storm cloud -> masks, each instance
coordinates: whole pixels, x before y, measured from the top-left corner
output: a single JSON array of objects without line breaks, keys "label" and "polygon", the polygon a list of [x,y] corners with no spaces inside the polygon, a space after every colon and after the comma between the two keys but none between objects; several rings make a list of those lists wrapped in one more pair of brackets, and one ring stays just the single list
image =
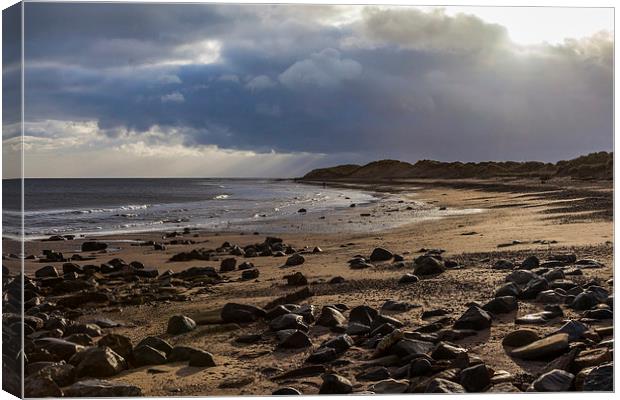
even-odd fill
[{"label": "storm cloud", "polygon": [[25,165],[31,176],[40,176],[48,171],[45,164],[58,159],[59,174],[70,175],[77,161],[85,167],[72,173],[100,176],[146,175],[295,176],[311,168],[346,162],[367,162],[379,158],[459,160],[557,160],[592,151],[612,149],[613,143],[613,38],[608,26],[592,37],[568,39],[559,44],[520,45],[513,42],[507,29],[469,14],[448,15],[443,9],[422,10],[411,7],[305,6],[295,5],[95,4],[26,3],[25,8],[25,83],[26,109],[25,142],[33,155]]}]

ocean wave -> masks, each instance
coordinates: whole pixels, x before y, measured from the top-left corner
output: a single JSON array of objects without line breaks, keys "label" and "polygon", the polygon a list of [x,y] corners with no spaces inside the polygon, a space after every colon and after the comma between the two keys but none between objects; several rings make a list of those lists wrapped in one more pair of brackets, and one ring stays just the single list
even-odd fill
[{"label": "ocean wave", "polygon": [[136,205],[130,204],[132,205],[125,205],[117,207],[105,208],[77,209],[56,209],[48,210],[28,211],[24,212],[25,216],[52,215],[60,215],[69,214],[78,215],[87,214],[110,213],[114,212],[116,213],[124,211],[134,211],[146,209],[153,206],[149,204]]}]

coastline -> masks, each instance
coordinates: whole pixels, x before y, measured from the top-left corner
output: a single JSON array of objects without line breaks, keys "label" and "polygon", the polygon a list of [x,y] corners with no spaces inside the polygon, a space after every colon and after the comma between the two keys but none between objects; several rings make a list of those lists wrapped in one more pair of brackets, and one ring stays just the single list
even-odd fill
[{"label": "coastline", "polygon": [[[238,258],[238,262],[251,261],[260,273],[259,278],[248,280],[240,278],[243,271],[224,272],[222,282],[201,286],[174,284],[174,296],[161,301],[150,298],[140,305],[140,286],[133,287],[111,281],[99,288],[135,301],[114,305],[86,306],[77,320],[85,322],[98,317],[120,322],[123,326],[104,330],[129,336],[134,344],[149,335],[162,337],[173,345],[190,345],[206,349],[214,355],[217,367],[205,369],[190,368],[183,363],[168,363],[155,374],[147,367],[134,368],[109,379],[141,386],[144,395],[230,395],[270,393],[283,383],[272,379],[275,374],[303,366],[312,349],[289,351],[275,350],[271,339],[245,345],[235,341],[238,337],[260,333],[265,327],[260,324],[228,324],[214,317],[225,303],[235,302],[263,307],[279,297],[299,289],[287,285],[282,276],[300,272],[307,277],[313,296],[300,302],[316,305],[318,311],[326,304],[345,304],[350,308],[363,304],[379,309],[386,300],[406,301],[420,306],[407,311],[391,314],[411,329],[425,325],[421,315],[426,310],[445,309],[450,319],[456,319],[471,301],[485,303],[504,281],[505,273],[490,268],[497,260],[506,258],[517,261],[532,254],[544,259],[553,254],[575,253],[578,258],[593,258],[604,264],[604,268],[583,270],[583,276],[572,278],[581,284],[593,279],[602,284],[613,277],[613,223],[611,219],[568,219],[585,211],[549,213],[557,205],[566,208],[556,189],[540,190],[530,182],[519,187],[515,182],[491,182],[481,183],[418,181],[409,183],[382,183],[379,189],[396,193],[406,201],[421,201],[433,207],[472,209],[484,207],[485,212],[451,215],[373,232],[325,233],[292,232],[276,235],[305,255],[306,262],[300,266],[281,268],[285,259],[276,257]],[[140,262],[148,269],[179,272],[195,266],[219,268],[220,260],[169,261],[172,256],[195,249],[219,247],[224,241],[244,246],[263,241],[271,233],[266,229],[257,235],[193,230],[186,234],[164,236],[161,232],[100,236],[95,240],[110,243],[106,252],[79,252],[81,240],[57,242],[30,241],[26,246],[26,255],[41,253],[43,249],[53,249],[67,255],[77,254],[94,258],[75,262],[81,265],[105,263],[114,258]],[[507,371],[518,383],[541,372],[547,366],[544,362],[514,360],[502,346],[503,336],[520,326],[514,323],[515,317],[542,311],[544,303],[521,303],[518,311],[494,322],[491,330],[453,341],[497,371]],[[410,269],[410,261],[418,256],[421,249],[443,249],[445,257],[459,262],[463,266],[403,287],[397,280]],[[346,362],[328,368],[350,378],[357,392],[369,384],[353,377],[367,369],[368,355],[356,346],[347,351]],[[373,268],[359,270],[349,268],[347,261],[358,254],[368,256],[376,246],[404,256],[405,266],[382,262]],[[165,334],[168,317],[177,314],[187,315],[198,322],[197,330],[183,335]],[[289,381],[306,394],[315,394],[320,384],[319,375]],[[577,183],[574,191],[610,190],[611,183]],[[335,335],[316,326],[309,332],[313,342],[318,344]],[[48,264],[61,269],[62,263],[42,263],[37,260],[25,260],[27,275]],[[542,325],[528,326],[543,335],[558,329],[558,320]],[[149,240],[165,244],[165,250],[154,250],[152,246],[135,246],[136,242]],[[328,282],[338,275],[345,282],[335,285]],[[574,311],[568,309],[564,318],[579,317]],[[323,250],[319,254],[311,251],[316,245]],[[176,241],[192,240],[187,244],[171,244]],[[5,265],[10,267],[15,261],[5,259]],[[359,216],[361,208],[349,210]],[[606,322],[598,322],[593,327],[605,326]],[[410,183],[416,191],[406,191]]]}]

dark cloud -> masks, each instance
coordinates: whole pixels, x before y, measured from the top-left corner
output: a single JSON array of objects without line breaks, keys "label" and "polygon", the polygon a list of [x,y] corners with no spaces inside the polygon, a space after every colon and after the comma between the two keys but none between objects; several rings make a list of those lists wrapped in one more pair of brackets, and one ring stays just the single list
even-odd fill
[{"label": "dark cloud", "polygon": [[348,21],[343,7],[200,5],[26,3],[26,84],[28,104],[27,120],[97,121],[102,134],[113,136],[126,129],[137,135],[157,126],[184,131],[182,139],[185,146],[211,145],[240,150],[345,154],[348,162],[387,157],[409,160],[432,158],[448,160],[525,159],[555,160],[590,151],[612,148],[612,69],[613,45],[609,35],[603,34],[558,45],[519,46],[511,42],[505,29],[470,15],[448,16],[441,11],[425,12],[412,8],[392,9],[367,8]]}]

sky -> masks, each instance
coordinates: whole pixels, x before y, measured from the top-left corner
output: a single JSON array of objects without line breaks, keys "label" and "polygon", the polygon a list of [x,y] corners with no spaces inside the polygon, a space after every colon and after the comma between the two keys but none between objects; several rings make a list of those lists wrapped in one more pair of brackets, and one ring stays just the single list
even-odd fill
[{"label": "sky", "polygon": [[[613,10],[608,8],[577,8],[427,7],[182,4],[102,4],[25,3],[25,122],[24,126],[25,174],[31,177],[158,177],[181,176],[228,177],[296,177],[314,168],[388,158],[414,162],[421,158],[446,161],[523,160],[555,161],[613,147]],[[3,146],[9,150],[19,145],[20,121],[3,118]],[[5,64],[4,78],[19,71]]]}]

